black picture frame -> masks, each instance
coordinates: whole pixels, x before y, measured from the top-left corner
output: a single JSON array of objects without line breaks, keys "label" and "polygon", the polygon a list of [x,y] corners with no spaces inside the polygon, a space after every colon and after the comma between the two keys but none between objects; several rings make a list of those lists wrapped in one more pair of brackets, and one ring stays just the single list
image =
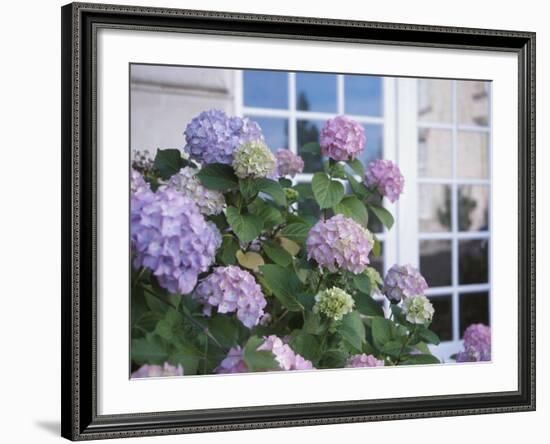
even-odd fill
[{"label": "black picture frame", "polygon": [[[62,7],[62,79],[62,425],[62,437],[77,440],[294,426],[525,411],[535,410],[535,33],[525,32],[295,17],[77,3]],[[369,401],[349,401],[320,403],[101,416],[97,414],[96,367],[96,176],[96,126],[95,45],[96,31],[101,27],[262,37],[419,46],[426,47],[511,52],[517,55],[519,70],[519,171],[518,232],[519,254],[518,391],[445,396],[435,396]]]}]

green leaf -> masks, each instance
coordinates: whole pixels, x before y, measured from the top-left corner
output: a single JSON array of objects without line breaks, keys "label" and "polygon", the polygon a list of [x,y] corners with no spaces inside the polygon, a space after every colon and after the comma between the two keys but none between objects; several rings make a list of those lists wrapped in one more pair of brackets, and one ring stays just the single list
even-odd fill
[{"label": "green leaf", "polygon": [[358,275],[353,275],[352,280],[353,283],[356,288],[357,289],[361,292],[367,294],[365,295],[370,295],[371,289],[371,282],[368,276],[364,274],[356,274]]},{"label": "green leaf", "polygon": [[312,190],[311,183],[300,183],[296,185],[295,184],[294,188],[299,194],[299,201],[302,202],[305,200],[310,199],[314,199],[313,191]]},{"label": "green leaf", "polygon": [[309,232],[310,228],[307,224],[297,223],[292,223],[283,228],[279,231],[279,235],[283,237],[296,242],[302,245],[305,241]]},{"label": "green leaf", "polygon": [[350,174],[347,174],[347,177],[350,187],[356,196],[361,200],[363,200],[368,197],[371,193],[367,187],[362,183],[356,180],[354,176]]},{"label": "green leaf", "polygon": [[320,343],[319,339],[315,336],[307,333],[301,330],[295,330],[292,335],[289,344],[293,351],[306,359],[311,361],[315,364],[320,357]]},{"label": "green leaf", "polygon": [[379,240],[375,237],[374,239],[374,243],[372,251],[374,256],[379,257],[381,254],[381,244]]},{"label": "green leaf", "polygon": [[368,207],[374,214],[378,219],[387,229],[391,229],[394,223],[394,219],[391,213],[383,207],[378,205],[370,204],[369,203]]},{"label": "green leaf", "polygon": [[367,294],[358,293],[353,296],[355,303],[355,308],[362,314],[366,316],[377,317],[383,317],[384,313],[382,308],[372,297]]},{"label": "green leaf", "polygon": [[393,338],[393,326],[391,321],[381,317],[373,317],[371,325],[374,345],[380,350],[386,343],[390,342]]},{"label": "green leaf", "polygon": [[404,360],[399,365],[419,365],[436,364],[440,364],[439,359],[434,356],[430,354],[417,354],[411,355],[406,356]]},{"label": "green leaf", "polygon": [[315,198],[321,209],[335,207],[342,199],[345,192],[344,186],[339,182],[331,179],[324,173],[318,172],[314,174],[312,181],[312,188]]},{"label": "green leaf", "polygon": [[305,315],[305,321],[303,327],[304,331],[311,334],[318,335],[324,331],[324,327],[321,321],[320,315],[311,311],[307,311]]},{"label": "green leaf", "polygon": [[277,205],[286,206],[287,204],[286,196],[282,187],[278,182],[270,179],[264,178],[255,180],[255,185],[258,191],[262,192],[270,196],[274,201]]},{"label": "green leaf", "polygon": [[180,150],[176,149],[163,149],[165,150],[158,149],[154,161],[154,166],[159,172],[160,177],[165,180],[169,179],[173,175],[179,172],[181,168],[185,167],[185,160],[182,158]]},{"label": "green leaf", "polygon": [[284,219],[280,211],[272,206],[266,203],[262,199],[256,198],[248,207],[249,211],[254,214],[261,218],[263,222],[263,226],[266,228],[271,228],[284,222]]},{"label": "green leaf", "polygon": [[408,353],[413,350],[412,347],[405,346],[403,340],[399,339],[400,340],[394,340],[390,341],[383,345],[380,351],[393,357],[399,357],[401,354]]},{"label": "green leaf", "polygon": [[226,211],[226,217],[229,224],[235,233],[242,242],[249,242],[258,237],[261,232],[263,225],[262,219],[253,214],[240,214],[237,208],[229,206]]},{"label": "green leaf", "polygon": [[240,250],[238,250],[235,255],[239,264],[243,267],[254,271],[258,271],[260,266],[265,264],[263,257],[258,253],[251,251],[245,253]]},{"label": "green leaf", "polygon": [[168,357],[168,354],[160,338],[151,334],[149,337],[145,338],[133,339],[131,346],[131,355],[133,360],[138,364],[143,364],[147,363],[152,364],[161,364],[165,362]]},{"label": "green leaf", "polygon": [[247,342],[244,348],[243,355],[245,363],[250,371],[257,371],[277,369],[279,366],[272,352],[266,350],[258,351],[257,349],[264,341],[264,340],[253,335]]},{"label": "green leaf", "polygon": [[209,331],[223,347],[229,348],[238,344],[239,339],[240,327],[238,323],[232,317],[220,315],[216,315],[208,320],[208,329]]},{"label": "green leaf", "polygon": [[420,337],[421,338],[428,343],[436,345],[439,345],[440,341],[440,339],[437,334],[427,328],[423,327],[422,327],[417,331]]},{"label": "green leaf", "polygon": [[281,247],[293,257],[297,256],[301,248],[299,244],[287,238],[278,235],[277,239],[280,244]]},{"label": "green leaf", "polygon": [[362,178],[363,178],[364,174],[365,174],[363,165],[359,159],[355,159],[353,160],[347,161],[347,163],[354,172]]},{"label": "green leaf", "polygon": [[304,153],[315,154],[319,154],[320,156],[321,151],[320,144],[317,142],[310,142],[300,147],[299,152],[300,154]]},{"label": "green leaf", "polygon": [[219,261],[226,265],[234,265],[236,262],[236,253],[239,249],[239,245],[235,238],[232,235],[226,234],[222,238],[222,244],[218,252],[218,257]]},{"label": "green leaf", "polygon": [[347,217],[351,218],[360,224],[366,227],[368,222],[368,213],[366,208],[364,204],[355,196],[345,196],[340,203],[333,207],[333,211],[338,214],[342,214]]},{"label": "green leaf", "polygon": [[274,241],[266,241],[262,247],[266,255],[276,264],[280,265],[284,267],[288,266],[292,261],[292,256],[282,247]]},{"label": "green leaf", "polygon": [[293,183],[292,180],[282,177],[278,179],[279,184],[284,188],[288,188],[292,187]]},{"label": "green leaf", "polygon": [[261,272],[263,273],[264,283],[280,302],[286,308],[290,311],[301,311],[303,308],[296,298],[296,294],[300,292],[301,283],[293,270],[281,266],[276,264],[268,264],[260,267]]},{"label": "green leaf", "polygon": [[258,189],[254,180],[250,179],[243,179],[239,181],[239,188],[242,195],[246,201],[249,201],[255,197],[258,193]]},{"label": "green leaf", "polygon": [[339,162],[335,163],[329,167],[329,171],[332,177],[336,178],[345,179],[346,177],[346,170],[344,164],[343,164]]},{"label": "green leaf", "polygon": [[207,188],[215,190],[225,191],[229,189],[236,188],[238,185],[238,180],[234,173],[233,169],[230,165],[217,163],[213,163],[203,166],[202,168],[197,174],[197,176],[203,185]]},{"label": "green leaf", "polygon": [[362,345],[365,341],[365,327],[358,312],[354,310],[343,318],[337,329],[339,333],[356,351],[360,352],[362,349]]}]

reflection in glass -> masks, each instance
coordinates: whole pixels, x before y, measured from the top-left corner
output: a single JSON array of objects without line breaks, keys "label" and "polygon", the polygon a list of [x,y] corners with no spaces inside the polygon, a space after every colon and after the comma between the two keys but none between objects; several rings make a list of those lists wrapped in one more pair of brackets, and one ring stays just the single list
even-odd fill
[{"label": "reflection in glass", "polygon": [[460,231],[487,231],[489,228],[489,186],[480,186],[466,185],[458,187],[458,200],[459,218],[458,222]]},{"label": "reflection in glass", "polygon": [[336,75],[312,73],[296,73],[296,87],[297,109],[303,111],[328,112],[336,112],[337,108],[336,91],[337,86]]},{"label": "reflection in glass", "polygon": [[457,106],[458,120],[459,124],[477,125],[486,126],[489,124],[489,82],[477,81],[457,81]]},{"label": "reflection in glass", "polygon": [[346,75],[344,78],[345,114],[357,115],[382,116],[382,78],[378,77],[357,75]]},{"label": "reflection in glass", "polygon": [[366,166],[369,162],[373,160],[382,158],[383,146],[383,126],[376,124],[365,124],[364,126],[366,138],[366,143],[365,148],[363,152],[359,154],[358,159]]},{"label": "reflection in glass", "polygon": [[436,123],[451,123],[452,117],[452,80],[420,79],[418,82],[418,118],[420,121]]},{"label": "reflection in glass", "polygon": [[452,340],[452,295],[438,295],[436,296],[430,296],[429,298],[435,310],[434,316],[430,328],[433,331],[438,335],[441,341],[445,341]]},{"label": "reflection in glass", "polygon": [[489,169],[488,168],[489,161],[488,138],[488,134],[484,132],[472,131],[459,131],[458,136],[458,148],[457,171],[458,178],[477,179],[484,179],[488,178]]},{"label": "reflection in glass", "polygon": [[451,189],[450,185],[436,184],[421,184],[419,187],[419,197],[418,201],[419,207],[419,228],[421,232],[437,232],[450,231],[452,218]]},{"label": "reflection in glass", "polygon": [[459,306],[460,328],[460,338],[462,338],[465,330],[468,326],[474,323],[482,323],[488,326],[490,322],[489,311],[489,296],[488,292],[476,292],[474,293],[463,293],[459,295]]},{"label": "reflection in glass", "polygon": [[420,242],[420,272],[425,278],[429,287],[434,287],[451,285],[452,280],[451,269],[451,252],[452,248],[450,240],[425,240]]},{"label": "reflection in glass", "polygon": [[253,120],[259,124],[265,137],[265,141],[270,150],[274,152],[279,148],[288,148],[288,123],[287,119],[279,118],[271,118],[265,117],[249,116],[251,120]]},{"label": "reflection in glass", "polygon": [[489,239],[476,239],[474,240],[459,240],[459,284],[480,284],[488,282],[488,261]]},{"label": "reflection in glass", "polygon": [[427,129],[420,128],[418,135],[418,171],[419,177],[436,178],[452,178],[452,132],[447,130]]},{"label": "reflection in glass", "polygon": [[277,108],[284,109],[288,107],[288,74],[285,72],[269,71],[243,70],[244,96],[244,105],[250,107],[256,107]]},{"label": "reflection in glass", "polygon": [[298,120],[297,123],[297,131],[298,153],[304,159],[304,173],[313,173],[318,171],[322,171],[322,159],[319,155],[315,155],[308,153],[302,153],[300,148],[306,144],[312,142],[319,142],[319,135],[324,121]]}]

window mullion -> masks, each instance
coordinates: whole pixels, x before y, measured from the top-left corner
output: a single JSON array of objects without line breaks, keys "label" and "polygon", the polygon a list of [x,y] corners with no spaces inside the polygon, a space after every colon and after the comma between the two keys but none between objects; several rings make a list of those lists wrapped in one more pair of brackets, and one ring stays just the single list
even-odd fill
[{"label": "window mullion", "polygon": [[294,153],[298,153],[297,140],[297,132],[296,109],[296,75],[293,71],[288,74],[288,100],[289,106],[288,129],[288,149]]}]

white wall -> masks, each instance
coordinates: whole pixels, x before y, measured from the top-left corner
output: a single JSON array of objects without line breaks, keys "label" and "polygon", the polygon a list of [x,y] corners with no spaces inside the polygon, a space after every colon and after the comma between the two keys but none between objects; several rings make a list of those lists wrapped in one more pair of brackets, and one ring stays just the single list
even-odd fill
[{"label": "white wall", "polygon": [[[1,140],[3,152],[0,179],[2,202],[0,224],[1,266],[0,313],[2,378],[0,384],[2,425],[0,432],[4,443],[45,443],[58,441],[60,400],[59,389],[60,348],[59,333],[60,210],[59,95],[59,7],[63,2],[55,0],[4,2],[2,14],[6,17],[1,28],[2,66],[0,73],[2,120]],[[550,17],[539,0],[484,2],[465,0],[454,4],[433,0],[378,2],[363,3],[352,0],[333,2],[282,0],[266,2],[235,0],[229,3],[212,0],[160,1],[116,0],[120,3],[279,14],[310,15],[371,20],[537,31],[538,77],[538,185],[539,189],[538,328],[538,412],[530,413],[416,420],[394,422],[238,432],[130,440],[124,442],[175,442],[212,443],[222,439],[230,443],[341,442],[345,440],[359,440],[367,442],[393,442],[405,440],[409,443],[522,442],[530,437],[547,435],[545,419],[550,419],[550,384],[542,378],[547,372],[547,356],[550,325],[543,319],[548,306],[544,299],[547,287],[542,250],[550,246],[541,229],[550,216],[548,198],[545,207],[541,196],[550,194],[550,179],[542,174],[543,165],[547,166],[548,156],[542,149],[548,134],[544,124],[549,118],[550,93],[544,82],[543,71],[550,61],[550,34],[546,31]],[[534,438],[533,442],[542,442],[545,438]]]}]

